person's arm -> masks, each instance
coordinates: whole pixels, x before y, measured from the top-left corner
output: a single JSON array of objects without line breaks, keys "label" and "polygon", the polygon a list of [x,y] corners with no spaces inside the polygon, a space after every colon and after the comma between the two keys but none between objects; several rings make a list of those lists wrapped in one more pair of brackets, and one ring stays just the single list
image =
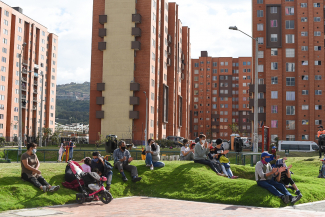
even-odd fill
[{"label": "person's arm", "polygon": [[258,173],[259,177],[265,177],[263,178],[268,179],[266,178],[274,174],[277,170],[277,168],[273,168],[272,171],[268,172],[269,173],[264,173],[263,170],[263,164],[261,163],[262,164],[257,164],[255,168],[257,173]]},{"label": "person's arm", "polygon": [[42,173],[37,169],[32,167],[28,164],[28,160],[26,159],[24,160],[22,160],[22,162],[25,168],[33,172],[33,173],[40,174]]},{"label": "person's arm", "polygon": [[100,160],[103,165],[105,164],[103,158],[102,157],[98,157],[99,161]]},{"label": "person's arm", "polygon": [[153,151],[152,154],[154,156],[156,156],[160,154],[160,149],[159,145],[156,145],[156,151]]},{"label": "person's arm", "polygon": [[35,156],[37,164],[35,168],[37,171],[40,165],[40,163],[37,156],[36,157],[36,153]]},{"label": "person's arm", "polygon": [[276,181],[279,182],[280,182],[281,177],[281,173],[278,172],[277,176],[276,177]]}]

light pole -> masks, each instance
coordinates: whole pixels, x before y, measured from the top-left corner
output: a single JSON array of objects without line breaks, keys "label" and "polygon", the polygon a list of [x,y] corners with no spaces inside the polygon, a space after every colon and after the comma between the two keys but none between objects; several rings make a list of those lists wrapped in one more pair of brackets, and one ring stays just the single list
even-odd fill
[{"label": "light pole", "polygon": [[42,134],[43,118],[43,100],[44,102],[43,98],[44,84],[44,75],[42,70],[40,74],[42,77],[42,84],[41,99],[41,107],[40,122],[39,140],[39,147],[42,147]]},{"label": "light pole", "polygon": [[[242,33],[255,40],[256,45],[255,56],[255,64],[254,83],[254,135],[253,152],[258,152],[258,38],[254,38],[251,36],[240,30],[235,26],[232,26],[228,29],[240,31]],[[254,161],[256,161],[256,156],[254,156]]]},{"label": "light pole", "polygon": [[20,53],[19,54],[19,128],[18,145],[18,154],[21,154],[22,152],[22,86],[22,71],[21,67],[22,63],[21,57],[22,59],[22,53],[26,44],[25,41],[22,45],[22,49]]},{"label": "light pole", "polygon": [[146,116],[145,131],[145,139],[144,137],[145,141],[145,146],[147,149],[147,144],[148,136],[147,138],[148,128],[148,99],[146,93],[146,91],[143,91],[144,95],[145,93],[146,101]]}]

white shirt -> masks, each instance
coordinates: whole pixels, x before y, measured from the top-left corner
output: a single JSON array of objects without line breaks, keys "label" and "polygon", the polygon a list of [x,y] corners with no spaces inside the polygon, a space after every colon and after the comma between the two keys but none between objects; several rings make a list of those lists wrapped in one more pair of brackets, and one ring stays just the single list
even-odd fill
[{"label": "white shirt", "polygon": [[186,152],[190,151],[190,148],[188,147],[183,146],[181,147],[180,156],[184,156],[183,153],[183,152],[188,153]]}]

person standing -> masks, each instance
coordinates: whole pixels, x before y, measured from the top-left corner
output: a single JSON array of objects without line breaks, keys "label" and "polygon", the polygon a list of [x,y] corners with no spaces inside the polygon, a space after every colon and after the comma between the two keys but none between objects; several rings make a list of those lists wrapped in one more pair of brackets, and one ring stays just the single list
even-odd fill
[{"label": "person standing", "polygon": [[62,162],[62,156],[64,152],[64,144],[62,141],[59,149],[59,153],[58,162]]},{"label": "person standing", "polygon": [[199,141],[195,146],[194,159],[194,163],[198,163],[202,164],[207,165],[218,175],[222,176],[222,175],[217,169],[213,163],[212,161],[206,159],[210,151],[211,144],[208,145],[207,141],[206,143],[206,137],[204,134],[200,134],[199,137]]},{"label": "person standing", "polygon": [[70,140],[69,145],[69,160],[72,160],[73,158],[73,148],[76,147],[72,141],[73,140]]},{"label": "person standing", "polygon": [[194,149],[190,149],[189,146],[188,142],[190,142],[186,139],[183,139],[182,148],[181,146],[180,155],[180,160],[183,161],[190,161],[194,160]]},{"label": "person standing", "polygon": [[272,155],[265,152],[263,152],[261,156],[261,161],[257,162],[255,168],[255,178],[258,186],[259,186],[266,189],[271,193],[276,196],[282,199],[282,201],[286,204],[290,202],[293,204],[300,200],[302,196],[301,194],[295,197],[290,194],[283,184],[279,183],[272,178],[276,177],[282,173],[286,169],[285,167],[275,168],[272,169],[271,164],[266,162],[265,159],[270,157]]},{"label": "person standing", "polygon": [[139,181],[143,178],[139,177],[138,176],[137,166],[130,165],[133,159],[131,156],[129,151],[127,150],[126,149],[126,144],[123,140],[118,143],[118,148],[114,150],[113,154],[114,162],[114,167],[118,169],[118,170],[122,176],[122,180],[126,182],[128,180],[125,175],[124,170],[128,171],[131,173],[132,181],[135,182]]},{"label": "person standing", "polygon": [[322,153],[325,147],[323,146],[325,146],[324,142],[325,144],[325,141],[324,141],[320,138],[322,134],[323,136],[325,133],[323,126],[322,125],[318,127],[318,131],[317,135],[318,139],[319,153],[319,158],[322,158]]},{"label": "person standing", "polygon": [[146,165],[149,166],[150,166],[150,170],[153,170],[155,166],[156,167],[164,167],[165,165],[164,163],[159,161],[160,159],[160,147],[153,139],[149,139],[148,141],[148,145],[146,149]]}]

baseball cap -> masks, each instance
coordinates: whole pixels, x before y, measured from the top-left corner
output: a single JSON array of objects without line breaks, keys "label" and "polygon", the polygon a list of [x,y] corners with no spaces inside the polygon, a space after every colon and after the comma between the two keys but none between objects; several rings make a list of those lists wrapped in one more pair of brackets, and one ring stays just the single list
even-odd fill
[{"label": "baseball cap", "polygon": [[272,155],[266,152],[264,152],[261,154],[261,158],[264,157],[268,157],[272,156]]},{"label": "baseball cap", "polygon": [[210,146],[210,149],[214,149],[216,147]]},{"label": "baseball cap", "polygon": [[272,149],[276,149],[276,146],[273,146]]},{"label": "baseball cap", "polygon": [[317,128],[323,128],[323,126],[321,125]]}]

